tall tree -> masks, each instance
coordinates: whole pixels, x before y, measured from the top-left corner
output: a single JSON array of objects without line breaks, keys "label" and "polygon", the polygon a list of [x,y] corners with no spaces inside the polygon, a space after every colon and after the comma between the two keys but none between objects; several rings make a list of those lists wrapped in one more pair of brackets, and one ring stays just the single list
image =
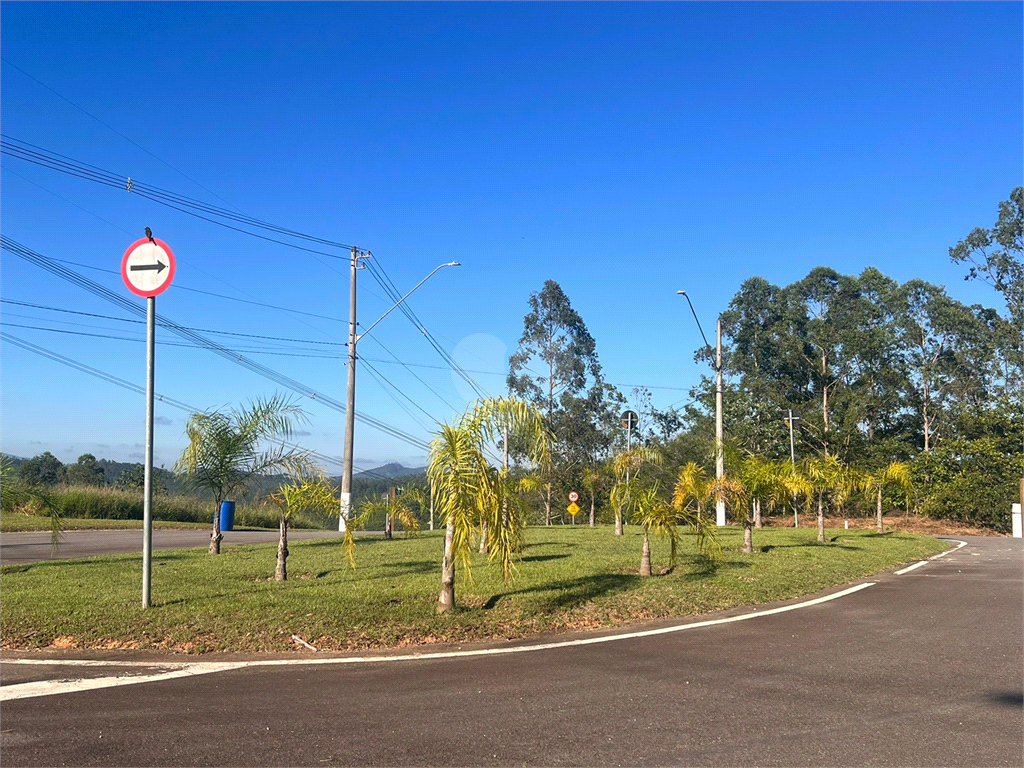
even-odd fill
[{"label": "tall tree", "polygon": [[66,470],[64,464],[51,453],[47,451],[22,462],[18,468],[18,475],[30,486],[52,486],[64,481],[66,476]]},{"label": "tall tree", "polygon": [[[524,327],[517,349],[510,358],[507,385],[511,394],[532,403],[543,411],[549,428],[557,439],[558,453],[552,455],[552,460],[563,467],[578,461],[581,472],[592,452],[596,429],[589,436],[591,440],[567,440],[562,437],[571,424],[581,429],[581,418],[593,423],[607,396],[604,386],[594,340],[580,316],[559,284],[553,280],[546,280],[541,291],[532,293],[529,298],[530,311],[524,318]],[[555,473],[553,464],[549,463],[545,470],[545,523],[551,525],[551,496]],[[559,418],[568,412],[573,414],[574,420]]]},{"label": "tall tree", "polygon": [[102,486],[105,482],[105,477],[103,469],[98,463],[94,455],[87,453],[80,456],[75,464],[71,464],[66,467],[66,479],[69,484],[75,485]]},{"label": "tall tree", "polygon": [[308,465],[308,452],[282,444],[263,448],[264,444],[290,437],[295,423],[305,421],[304,411],[286,398],[276,395],[268,399],[257,399],[246,407],[229,410],[192,413],[186,425],[186,434],[190,442],[176,462],[175,469],[185,474],[193,487],[207,489],[214,497],[213,524],[209,549],[211,554],[219,554],[222,537],[220,525],[220,505],[230,495],[242,492],[255,476],[283,471],[299,472]]}]

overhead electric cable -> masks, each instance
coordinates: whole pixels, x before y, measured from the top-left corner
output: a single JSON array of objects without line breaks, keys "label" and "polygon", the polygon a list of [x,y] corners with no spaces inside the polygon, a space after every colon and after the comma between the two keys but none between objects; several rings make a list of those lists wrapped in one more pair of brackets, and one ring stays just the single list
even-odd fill
[{"label": "overhead electric cable", "polygon": [[[0,339],[13,344],[26,350],[118,386],[145,396],[145,388],[47,349],[0,331]],[[155,393],[156,399],[160,402],[190,413],[204,412],[203,410],[160,394]],[[343,460],[285,441],[281,441],[285,447],[298,448],[323,461],[340,466]],[[362,474],[366,474],[378,479],[387,480],[392,478],[374,471],[355,467]]]},{"label": "overhead electric cable", "polygon": [[[161,316],[162,325],[176,334],[196,343],[234,363],[302,395],[341,412],[345,411],[344,404],[289,377],[252,360],[189,329]],[[0,235],[0,246],[12,253],[62,278],[67,280],[137,316],[145,316],[146,310],[141,306],[38,253],[21,245],[4,235]],[[422,450],[429,448],[428,443],[370,416],[355,413],[357,419]]]}]

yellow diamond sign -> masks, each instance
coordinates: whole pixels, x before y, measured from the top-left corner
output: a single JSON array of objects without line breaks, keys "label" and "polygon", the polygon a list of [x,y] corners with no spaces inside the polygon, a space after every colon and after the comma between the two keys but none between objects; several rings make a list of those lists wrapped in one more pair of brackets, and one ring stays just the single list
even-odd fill
[{"label": "yellow diamond sign", "polygon": [[567,511],[573,516],[574,516],[580,511],[580,507],[574,502],[567,507]]}]

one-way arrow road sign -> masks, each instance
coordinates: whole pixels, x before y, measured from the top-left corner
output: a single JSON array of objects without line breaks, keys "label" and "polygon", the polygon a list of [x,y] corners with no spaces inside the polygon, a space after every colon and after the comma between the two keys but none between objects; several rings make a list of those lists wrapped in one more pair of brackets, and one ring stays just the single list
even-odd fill
[{"label": "one-way arrow road sign", "polygon": [[157,238],[144,237],[136,241],[127,249],[122,260],[121,273],[125,284],[132,293],[144,297],[154,297],[165,290],[172,282],[175,272],[175,260],[174,255],[167,243]]},{"label": "one-way arrow road sign", "polygon": [[129,267],[129,271],[137,271],[154,270],[160,272],[168,266],[159,260],[156,264],[133,265]]}]

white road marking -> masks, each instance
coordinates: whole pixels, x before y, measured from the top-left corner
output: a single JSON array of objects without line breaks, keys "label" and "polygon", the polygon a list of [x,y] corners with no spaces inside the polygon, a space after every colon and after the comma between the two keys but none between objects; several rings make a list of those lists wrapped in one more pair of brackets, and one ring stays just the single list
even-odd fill
[{"label": "white road marking", "polygon": [[794,604],[762,611],[756,610],[743,615],[612,635],[538,644],[498,648],[385,656],[285,659],[230,662],[127,662],[84,660],[28,659],[3,659],[4,663],[23,664],[77,666],[146,667],[164,668],[174,666],[179,668],[151,675],[115,676],[76,680],[42,681],[9,685],[0,687],[0,701],[6,701],[166,680],[253,667],[372,663],[429,660],[482,656],[503,655],[580,646],[653,636],[764,617],[808,607],[831,601],[873,586],[876,582],[865,582],[835,593]]},{"label": "white road marking", "polygon": [[925,561],[920,561],[900,570],[895,571],[895,575],[901,575],[908,572],[925,565],[929,563],[926,559]]},{"label": "white road marking", "polygon": [[959,550],[968,544],[967,542],[958,540],[950,540],[957,542],[958,546],[947,550],[932,556],[922,561],[920,561],[900,570],[894,571],[895,575],[901,575],[914,570],[931,562]]}]

